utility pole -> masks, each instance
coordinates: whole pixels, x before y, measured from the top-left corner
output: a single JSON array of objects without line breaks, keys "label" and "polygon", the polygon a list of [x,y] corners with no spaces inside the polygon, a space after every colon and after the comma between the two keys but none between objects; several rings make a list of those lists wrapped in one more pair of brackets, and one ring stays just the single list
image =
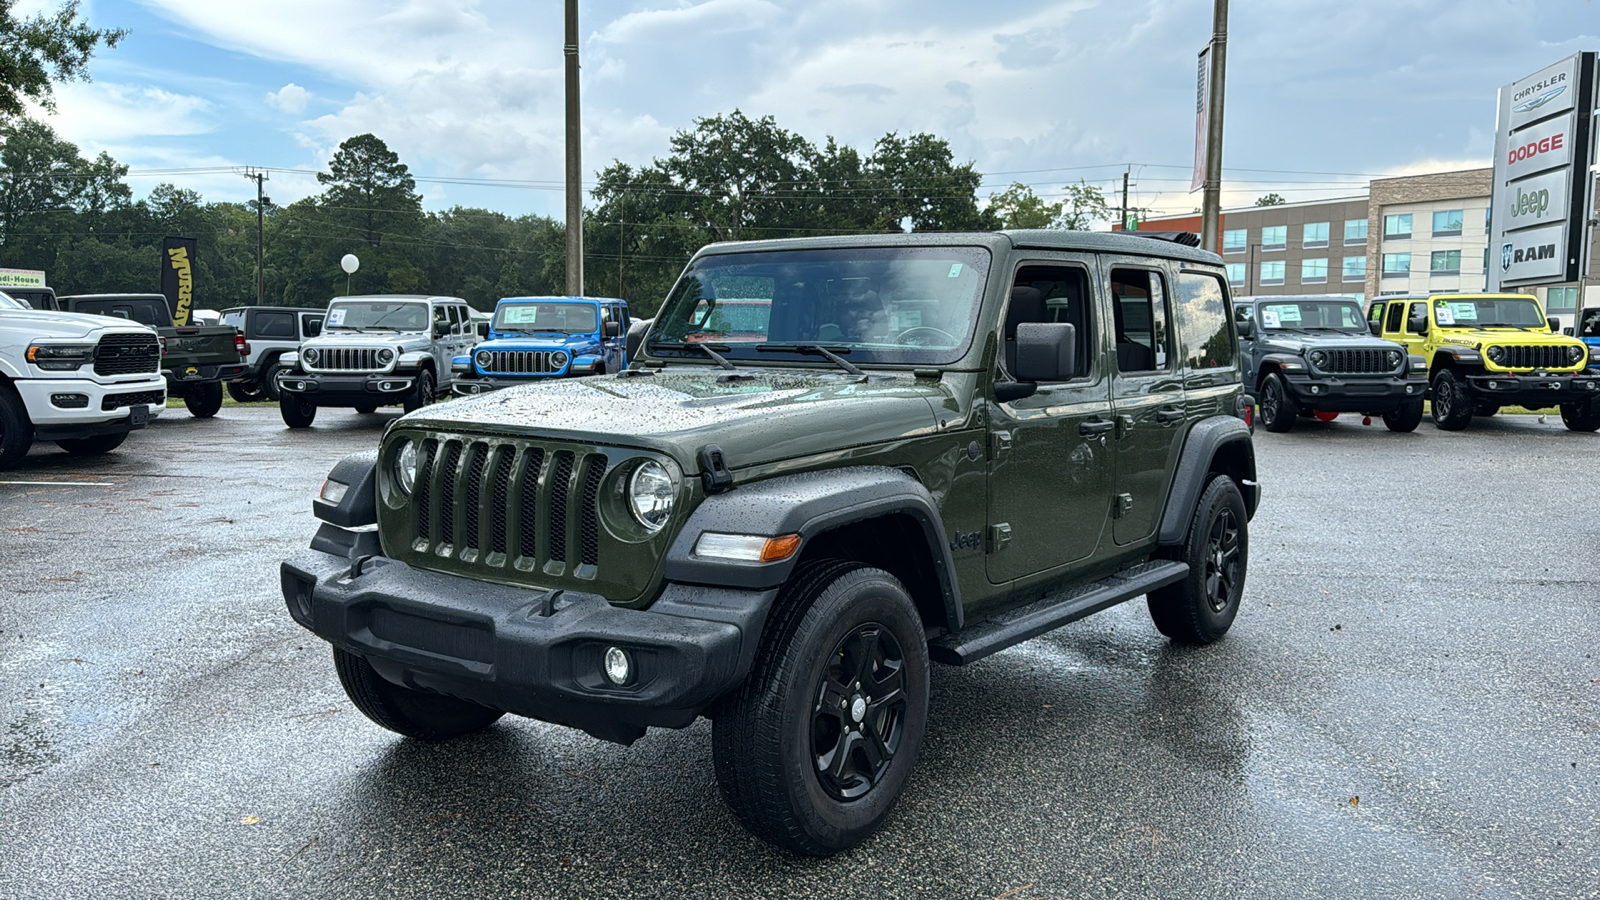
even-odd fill
[{"label": "utility pole", "polygon": [[582,296],[584,288],[583,265],[583,212],[579,75],[579,55],[578,0],[565,0],[565,42],[564,47],[566,92],[566,293],[571,296]]},{"label": "utility pole", "polygon": [[245,172],[245,178],[255,181],[257,189],[258,234],[257,249],[257,285],[256,305],[264,305],[264,200],[263,182],[269,178],[264,170],[248,167]]},{"label": "utility pole", "polygon": [[1224,96],[1228,0],[1215,0],[1213,34],[1210,50],[1210,76],[1208,83],[1206,150],[1202,205],[1201,248],[1220,253],[1220,196],[1222,173],[1223,106]]},{"label": "utility pole", "polygon": [[1128,201],[1130,169],[1125,171],[1122,181],[1121,224],[1122,230],[1128,231]]}]

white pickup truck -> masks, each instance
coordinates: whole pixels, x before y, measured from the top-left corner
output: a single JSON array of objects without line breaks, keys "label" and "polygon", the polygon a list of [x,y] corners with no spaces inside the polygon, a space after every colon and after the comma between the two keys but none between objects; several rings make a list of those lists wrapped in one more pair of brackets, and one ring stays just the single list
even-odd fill
[{"label": "white pickup truck", "polygon": [[52,441],[71,454],[103,454],[121,445],[129,431],[140,428],[164,409],[166,397],[159,339],[151,328],[106,317],[34,310],[0,292],[0,471],[18,466],[34,441]]}]

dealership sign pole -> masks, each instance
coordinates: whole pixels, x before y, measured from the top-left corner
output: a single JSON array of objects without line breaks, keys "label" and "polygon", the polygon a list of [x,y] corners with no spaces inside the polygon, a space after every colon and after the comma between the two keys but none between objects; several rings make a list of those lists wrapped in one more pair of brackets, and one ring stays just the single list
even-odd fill
[{"label": "dealership sign pole", "polygon": [[1498,290],[1581,281],[1590,241],[1594,178],[1590,170],[1595,154],[1596,52],[1581,52],[1500,89],[1490,230],[1489,290]]},{"label": "dealership sign pole", "polygon": [[1220,197],[1222,170],[1223,105],[1225,77],[1228,0],[1215,0],[1212,40],[1200,54],[1197,93],[1196,150],[1196,169],[1190,191],[1203,187],[1202,203],[1201,248],[1220,253]]}]

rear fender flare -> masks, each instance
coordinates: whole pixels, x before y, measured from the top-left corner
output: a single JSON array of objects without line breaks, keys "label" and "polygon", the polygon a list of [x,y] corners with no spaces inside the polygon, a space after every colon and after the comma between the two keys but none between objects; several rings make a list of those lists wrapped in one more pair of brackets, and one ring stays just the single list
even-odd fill
[{"label": "rear fender flare", "polygon": [[1242,459],[1241,470],[1234,476],[1247,483],[1240,485],[1249,515],[1253,516],[1259,501],[1253,445],[1249,425],[1234,416],[1212,416],[1197,423],[1187,436],[1161,522],[1159,544],[1166,546],[1179,545],[1186,539],[1195,508],[1206,485],[1217,468],[1214,464],[1220,454],[1235,454]]}]

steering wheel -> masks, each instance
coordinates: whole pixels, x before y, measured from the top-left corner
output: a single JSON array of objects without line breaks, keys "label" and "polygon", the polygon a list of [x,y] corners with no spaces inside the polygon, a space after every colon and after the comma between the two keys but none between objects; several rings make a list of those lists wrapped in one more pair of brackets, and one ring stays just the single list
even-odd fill
[{"label": "steering wheel", "polygon": [[944,330],[930,326],[916,326],[902,331],[894,336],[894,342],[899,343],[908,343],[918,346],[930,346],[930,341],[923,339],[914,339],[909,337],[919,332],[928,333],[943,338],[945,346],[953,346],[958,343],[958,339]]}]

